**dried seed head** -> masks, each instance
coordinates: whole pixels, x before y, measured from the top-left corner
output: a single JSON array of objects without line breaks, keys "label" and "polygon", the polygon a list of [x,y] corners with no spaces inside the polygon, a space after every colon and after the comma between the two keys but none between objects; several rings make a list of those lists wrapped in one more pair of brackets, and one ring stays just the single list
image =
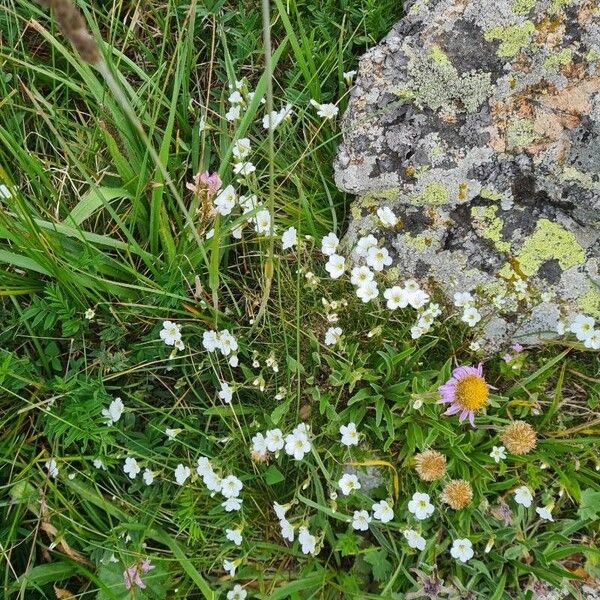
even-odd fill
[{"label": "dried seed head", "polygon": [[82,59],[92,65],[98,65],[101,61],[101,55],[95,40],[87,28],[84,20],[78,8],[73,4],[71,0],[37,0],[37,3],[45,7],[50,7],[54,14],[55,19],[62,33],[71,43],[80,55]]},{"label": "dried seed head", "polygon": [[446,468],[446,459],[444,455],[434,450],[428,450],[415,456],[416,468],[417,473],[423,481],[432,481],[440,479],[444,476]]},{"label": "dried seed head", "polygon": [[464,508],[471,503],[473,496],[472,488],[469,482],[465,480],[452,480],[444,488],[441,497],[443,502],[447,504],[453,509],[458,510]]},{"label": "dried seed head", "polygon": [[523,421],[515,421],[506,428],[501,438],[503,443],[512,454],[523,455],[528,453],[535,448],[537,441],[535,430],[527,423]]}]

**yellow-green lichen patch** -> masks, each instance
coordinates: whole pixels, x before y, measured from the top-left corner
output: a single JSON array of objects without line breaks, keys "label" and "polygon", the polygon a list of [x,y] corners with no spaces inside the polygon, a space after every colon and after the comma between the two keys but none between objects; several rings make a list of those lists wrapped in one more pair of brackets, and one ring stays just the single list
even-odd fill
[{"label": "yellow-green lichen patch", "polygon": [[493,242],[498,251],[507,253],[511,251],[510,243],[504,240],[502,236],[503,221],[496,215],[498,206],[490,206],[484,207],[479,206],[471,208],[471,214],[473,221],[473,225],[480,236]]},{"label": "yellow-green lichen patch", "polygon": [[387,201],[387,202],[396,200],[400,194],[400,188],[388,188],[390,189],[372,191],[362,196],[361,201],[362,208],[377,208],[381,206],[382,201]]},{"label": "yellow-green lichen patch", "polygon": [[428,235],[423,233],[413,236],[409,233],[407,233],[402,236],[402,241],[407,245],[420,251],[424,251],[431,246],[433,242],[432,237]]},{"label": "yellow-green lichen patch", "polygon": [[565,8],[571,4],[571,0],[552,0],[548,9],[548,12],[552,15],[560,13]]},{"label": "yellow-green lichen patch", "polygon": [[482,187],[478,195],[482,197],[482,198],[491,200],[498,201],[502,199],[502,195],[494,190],[491,189],[486,187]]},{"label": "yellow-green lichen patch", "polygon": [[447,187],[443,183],[434,181],[426,184],[420,194],[417,194],[412,197],[413,204],[438,206],[448,203],[449,198],[449,193]]},{"label": "yellow-green lichen patch", "polygon": [[358,203],[353,203],[350,210],[352,218],[356,220],[360,219],[362,216],[362,212],[361,208]]},{"label": "yellow-green lichen patch", "polygon": [[534,130],[534,125],[532,121],[520,118],[514,118],[508,123],[506,131],[506,141],[508,149],[512,150],[526,146],[536,141],[537,137]]},{"label": "yellow-green lichen patch", "polygon": [[564,270],[583,264],[586,258],[584,250],[573,233],[568,231],[558,224],[546,219],[540,219],[533,234],[526,240],[516,257],[521,271],[527,276],[533,276],[545,261],[553,259],[557,260],[560,267]]},{"label": "yellow-green lichen patch", "polygon": [[587,53],[584,59],[588,62],[596,62],[600,61],[600,53],[594,49],[592,47]]},{"label": "yellow-green lichen patch", "polygon": [[447,65],[451,63],[448,57],[438,45],[433,45],[429,50],[429,55],[431,59],[437,63],[443,65]]},{"label": "yellow-green lichen patch", "polygon": [[544,62],[544,68],[548,70],[553,70],[558,68],[561,66],[571,63],[572,59],[572,49],[565,48],[559,52],[548,57]]},{"label": "yellow-green lichen patch", "polygon": [[565,167],[562,172],[562,179],[569,181],[574,181],[578,183],[583,187],[587,189],[594,190],[600,190],[600,184],[594,181],[591,175],[588,173],[583,172],[573,167]]},{"label": "yellow-green lichen patch", "polygon": [[515,14],[521,15],[525,15],[529,13],[535,6],[536,0],[514,0],[512,4],[512,9]]},{"label": "yellow-green lichen patch", "polygon": [[580,310],[584,313],[588,315],[592,315],[596,317],[600,317],[600,291],[594,287],[590,287],[589,291],[585,295],[578,299],[577,303]]},{"label": "yellow-green lichen patch", "polygon": [[535,30],[534,22],[526,21],[520,24],[495,27],[485,32],[484,36],[487,41],[496,40],[501,41],[497,53],[499,57],[513,57],[530,44],[531,37]]}]

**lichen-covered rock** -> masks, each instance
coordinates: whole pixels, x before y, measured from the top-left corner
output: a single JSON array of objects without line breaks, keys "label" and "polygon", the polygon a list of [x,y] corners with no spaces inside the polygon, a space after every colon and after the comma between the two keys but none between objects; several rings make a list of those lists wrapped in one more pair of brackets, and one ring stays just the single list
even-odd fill
[{"label": "lichen-covered rock", "polygon": [[[556,334],[556,320],[577,312],[600,316],[599,260],[600,238],[600,11],[597,0],[419,0],[406,3],[406,15],[383,41],[362,57],[359,72],[343,122],[344,137],[336,161],[336,182],[341,189],[361,196],[353,207],[347,246],[359,236],[372,232],[394,250],[400,278],[413,277],[440,288],[450,299],[455,292],[474,291],[488,308],[482,337],[497,347],[504,340],[520,337],[529,343]],[[389,205],[400,219],[395,229],[386,229],[376,216],[376,208]]]}]

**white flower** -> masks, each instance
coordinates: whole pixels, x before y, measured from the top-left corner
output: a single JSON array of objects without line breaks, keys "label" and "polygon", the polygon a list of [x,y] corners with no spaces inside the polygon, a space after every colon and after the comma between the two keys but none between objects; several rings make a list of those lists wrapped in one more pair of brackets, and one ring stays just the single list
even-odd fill
[{"label": "white flower", "polygon": [[141,469],[137,462],[135,458],[127,457],[124,464],[123,471],[133,480],[141,470]]},{"label": "white flower", "polygon": [[215,208],[220,215],[225,216],[229,215],[234,207],[237,200],[237,195],[233,186],[230,184],[218,193],[214,201]]},{"label": "white flower", "polygon": [[259,205],[258,199],[256,195],[251,195],[249,196],[240,196],[239,203],[243,210],[244,214],[252,211],[258,208],[260,204]]},{"label": "white flower", "polygon": [[149,486],[153,483],[154,479],[154,477],[153,473],[150,469],[146,468],[147,469],[144,469],[143,475],[142,475],[144,483],[148,486]]},{"label": "white flower", "polygon": [[241,109],[240,105],[232,105],[229,109],[225,114],[225,118],[230,122],[235,121],[239,118],[241,113]]},{"label": "white flower", "polygon": [[232,497],[226,499],[221,505],[225,510],[227,512],[231,512],[240,510],[243,500],[237,497]]},{"label": "white flower", "polygon": [[207,472],[203,475],[203,481],[206,486],[210,491],[215,492],[219,492],[221,489],[222,478],[215,472],[211,470]]},{"label": "white flower", "polygon": [[301,545],[301,549],[304,554],[314,554],[316,549],[316,537],[310,534],[309,530],[304,526],[299,527],[298,539]]},{"label": "white flower", "polygon": [[245,159],[249,154],[251,150],[251,144],[249,138],[240,138],[234,142],[232,153],[235,158],[241,160]]},{"label": "white flower", "polygon": [[584,341],[584,346],[587,348],[596,350],[600,349],[600,330],[595,329],[588,335]]},{"label": "white flower", "polygon": [[247,177],[252,173],[256,171],[255,165],[251,162],[248,161],[246,162],[235,163],[233,170],[236,175],[240,175],[243,177]]},{"label": "white flower", "polygon": [[471,327],[473,327],[481,320],[481,316],[479,312],[476,308],[472,307],[467,307],[464,311],[461,320],[466,323]]},{"label": "white flower", "polygon": [[288,119],[291,115],[291,105],[288,104],[287,106],[283,108],[278,111],[273,110],[270,114],[263,117],[262,124],[264,129],[272,128],[273,130],[280,125],[283,121]]},{"label": "white flower", "polygon": [[360,531],[367,531],[372,518],[366,510],[361,510],[357,511],[354,511],[352,521],[352,529]]},{"label": "white flower", "polygon": [[214,352],[220,345],[219,337],[216,331],[209,330],[203,333],[203,340],[202,342],[205,349],[209,352]]},{"label": "white flower", "polygon": [[318,109],[317,111],[317,115],[323,118],[327,119],[331,119],[337,116],[339,111],[338,107],[334,104],[329,103],[325,104],[320,104],[312,99],[310,101],[311,105]]},{"label": "white flower", "polygon": [[173,441],[177,435],[181,432],[181,429],[176,429],[166,428],[165,430],[165,434],[167,437],[169,441]]},{"label": "white flower", "polygon": [[504,446],[496,447],[498,446],[493,446],[492,450],[489,455],[492,459],[493,458],[496,463],[498,463],[502,460],[506,459],[507,457]]},{"label": "white flower", "polygon": [[297,232],[296,228],[292,226],[283,232],[282,237],[282,249],[285,250],[293,247],[297,245],[298,240],[297,239]]},{"label": "white flower", "polygon": [[421,520],[426,519],[432,515],[434,511],[434,507],[430,502],[430,498],[429,494],[416,492],[413,495],[411,500],[408,504],[408,511],[414,514],[416,519]]},{"label": "white flower", "polygon": [[388,207],[384,207],[377,209],[377,215],[380,220],[384,226],[394,227],[398,224],[398,219],[391,209]]},{"label": "white flower", "polygon": [[331,254],[325,266],[325,270],[326,269],[330,275],[331,279],[336,279],[340,277],[344,272],[346,267],[345,260],[341,255],[335,254]]},{"label": "white flower", "polygon": [[453,541],[452,547],[450,551],[452,557],[460,561],[461,562],[465,563],[469,560],[474,556],[474,552],[472,548],[472,542],[468,539],[458,539]]},{"label": "white flower", "polygon": [[392,259],[389,255],[387,248],[383,247],[379,248],[375,246],[372,246],[367,250],[366,263],[376,271],[382,271],[384,267],[392,264]]},{"label": "white flower", "polygon": [[357,286],[361,286],[373,280],[374,278],[374,274],[368,267],[364,266],[359,266],[353,268],[351,272],[351,283]]},{"label": "white flower", "polygon": [[252,454],[262,457],[266,456],[268,449],[265,437],[261,432],[257,432],[252,438]]},{"label": "white flower", "polygon": [[218,337],[218,347],[222,354],[226,356],[238,350],[238,344],[236,338],[226,329],[219,332]]},{"label": "white flower", "polygon": [[48,475],[53,478],[56,478],[59,472],[59,471],[56,460],[54,459],[50,459],[44,465],[48,472]]},{"label": "white flower", "polygon": [[351,494],[352,492],[361,488],[361,485],[356,475],[352,474],[345,473],[338,482],[338,486],[339,486],[343,494],[347,496]]},{"label": "white flower", "polygon": [[406,289],[399,286],[392,286],[394,287],[385,290],[383,296],[387,300],[386,305],[388,309],[394,310],[398,308],[404,308],[408,306],[409,300],[411,295]]},{"label": "white flower", "polygon": [[98,458],[97,458],[93,460],[93,466],[97,469],[107,470],[107,469],[102,460]]},{"label": "white flower", "polygon": [[393,509],[387,501],[382,500],[372,505],[373,517],[383,523],[389,522],[393,519],[394,515]]},{"label": "white flower", "polygon": [[197,464],[196,471],[200,477],[204,477],[208,473],[213,472],[213,468],[208,458],[203,456],[202,456],[197,459]]},{"label": "white flower", "polygon": [[339,431],[341,435],[341,443],[349,447],[353,445],[358,445],[359,441],[359,435],[356,426],[355,422],[351,422],[346,425],[340,426]]},{"label": "white flower", "polygon": [[166,345],[171,346],[175,345],[175,343],[181,340],[181,334],[179,325],[170,321],[163,321],[163,328],[160,332],[160,337]]},{"label": "white flower", "polygon": [[271,216],[270,212],[266,209],[260,209],[256,214],[254,218],[254,223],[256,232],[262,234],[270,234],[271,228]]},{"label": "white flower", "polygon": [[229,96],[228,101],[232,104],[241,104],[245,101],[239,91],[236,90]]},{"label": "white flower", "polygon": [[270,452],[276,452],[282,449],[285,444],[282,432],[280,429],[277,428],[272,430],[267,430],[265,435],[267,448]]},{"label": "white flower", "polygon": [[238,497],[240,492],[243,487],[243,483],[239,479],[233,475],[229,475],[222,480],[221,485],[221,494],[226,498],[234,498]]},{"label": "white flower", "polygon": [[4,184],[0,184],[0,198],[8,199],[12,197],[12,193],[10,189]]},{"label": "white flower", "polygon": [[281,518],[279,522],[281,529],[281,534],[283,538],[290,542],[293,542],[295,536],[294,529],[287,519]]},{"label": "white flower", "polygon": [[583,341],[592,334],[594,330],[595,322],[594,318],[579,314],[574,319],[571,323],[569,330],[574,333],[579,341]]},{"label": "white flower", "polygon": [[366,258],[368,252],[371,247],[377,246],[377,239],[373,235],[369,234],[368,236],[362,237],[358,240],[355,250],[356,254],[361,257]]},{"label": "white flower", "polygon": [[273,508],[275,513],[277,517],[280,521],[284,519],[287,511],[288,507],[284,505],[280,505],[279,503],[275,502],[273,504]]},{"label": "white flower", "polygon": [[285,450],[286,454],[293,456],[295,460],[302,460],[305,454],[309,453],[311,450],[311,445],[306,432],[302,431],[297,428],[292,433],[287,435],[285,439]]},{"label": "white flower", "polygon": [[375,281],[370,281],[365,284],[361,286],[356,289],[356,293],[357,297],[361,299],[365,304],[372,300],[378,297],[379,292],[377,284]]},{"label": "white flower", "polygon": [[521,486],[515,490],[514,494],[514,498],[516,503],[528,508],[532,505],[533,499],[533,495],[530,489],[526,486]]},{"label": "white flower", "polygon": [[467,307],[473,305],[474,299],[469,292],[458,292],[454,294],[454,305],[457,307]]},{"label": "white flower", "polygon": [[228,404],[232,403],[233,391],[227,382],[221,382],[221,389],[218,393],[219,398],[225,403]]},{"label": "white flower", "polygon": [[92,321],[95,317],[96,312],[92,309],[90,308],[85,311],[84,316],[86,319]]},{"label": "white flower", "polygon": [[236,239],[241,239],[243,234],[243,226],[240,225],[231,230],[231,235]]},{"label": "white flower", "polygon": [[339,240],[335,233],[331,232],[322,238],[321,246],[321,250],[324,255],[330,256],[335,254],[339,244]]},{"label": "white flower", "polygon": [[421,551],[425,549],[426,541],[417,531],[411,529],[403,530],[403,535],[407,541],[410,548],[417,549]]},{"label": "white flower", "polygon": [[343,333],[341,327],[331,327],[327,329],[325,335],[325,339],[324,341],[327,346],[332,346],[338,343]]},{"label": "white flower", "polygon": [[115,423],[120,420],[124,409],[124,405],[121,399],[117,396],[110,404],[108,409],[102,409],[102,416],[106,418],[105,424],[108,426],[112,426]]},{"label": "white flower", "polygon": [[181,486],[182,486],[189,477],[191,473],[191,469],[189,467],[182,464],[178,464],[174,472],[176,483]]},{"label": "white flower", "polygon": [[224,559],[223,564],[223,569],[227,572],[229,576],[233,577],[235,576],[236,568],[237,568],[235,562]]},{"label": "white flower", "polygon": [[356,74],[356,70],[351,70],[343,73],[343,77],[347,85],[351,85],[352,81]]},{"label": "white flower", "polygon": [[469,349],[474,352],[479,352],[477,351],[481,350],[481,343],[477,341],[470,342]]},{"label": "white flower", "polygon": [[205,239],[208,240],[212,239],[212,236],[213,238],[215,232],[214,228],[210,228],[205,234]]},{"label": "white flower", "polygon": [[227,528],[226,531],[226,538],[230,541],[231,541],[238,546],[240,546],[242,542],[243,537],[240,529],[236,529],[234,530]]},{"label": "white flower", "polygon": [[429,294],[421,289],[414,290],[410,290],[408,294],[408,302],[413,308],[418,309],[422,308],[430,299]]},{"label": "white flower", "polygon": [[541,519],[551,521],[553,522],[554,520],[551,514],[551,509],[550,505],[545,507],[536,507],[536,512],[539,516]]}]

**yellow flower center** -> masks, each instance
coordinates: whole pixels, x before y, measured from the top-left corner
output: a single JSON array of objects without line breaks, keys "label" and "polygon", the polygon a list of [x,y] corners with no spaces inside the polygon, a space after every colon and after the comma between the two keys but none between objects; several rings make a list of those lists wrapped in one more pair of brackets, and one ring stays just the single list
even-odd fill
[{"label": "yellow flower center", "polygon": [[462,408],[474,411],[478,411],[486,405],[489,395],[489,389],[484,379],[477,375],[471,374],[459,380],[456,386],[456,401]]}]

